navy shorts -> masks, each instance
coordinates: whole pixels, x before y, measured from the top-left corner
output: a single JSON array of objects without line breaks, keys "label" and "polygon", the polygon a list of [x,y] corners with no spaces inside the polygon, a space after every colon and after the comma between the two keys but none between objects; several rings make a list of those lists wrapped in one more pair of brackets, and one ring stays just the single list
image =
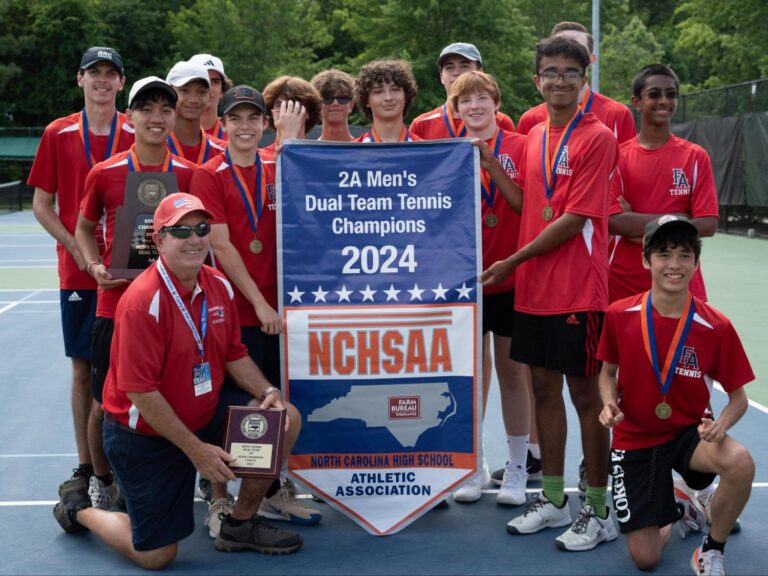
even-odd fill
[{"label": "navy shorts", "polygon": [[102,403],[103,389],[106,378],[110,365],[110,355],[111,345],[114,329],[114,320],[108,318],[96,317],[93,323],[91,338],[91,370],[92,392],[93,397],[97,402]]},{"label": "navy shorts", "polygon": [[679,520],[679,514],[674,496],[673,470],[678,472],[690,488],[700,490],[710,485],[715,479],[715,474],[695,471],[689,468],[690,460],[700,441],[697,426],[690,426],[670,442],[652,447],[634,450],[611,450],[610,470],[612,477],[612,495],[615,512],[622,534],[653,526],[661,527]]},{"label": "navy shorts", "polygon": [[[249,356],[259,368],[271,386],[281,388],[281,376],[279,342],[280,335],[269,335],[264,333],[260,326],[246,326],[241,328],[241,341],[246,346]],[[242,390],[239,386],[227,375],[223,387],[229,390]]]},{"label": "navy shorts", "polygon": [[597,357],[597,350],[605,313],[595,311],[570,313],[553,315],[534,315],[516,311],[514,319],[513,334],[514,346],[511,347],[510,356],[513,360],[534,367],[538,367],[556,371],[566,375],[586,377],[598,375],[601,365]]},{"label": "navy shorts", "polygon": [[[131,523],[133,546],[139,551],[153,550],[175,543],[189,536],[194,531],[194,513],[193,509],[196,471],[194,466],[181,449],[165,438],[139,433],[117,423],[107,414],[103,427],[104,449],[126,503],[127,512]],[[205,442],[221,446],[228,405],[246,405],[253,398],[243,391],[238,392],[222,390],[218,406],[211,422],[195,434]]]},{"label": "navy shorts", "polygon": [[483,295],[482,329],[484,334],[490,331],[494,334],[505,337],[513,337],[514,315],[514,297],[515,291],[513,289],[505,292]]},{"label": "navy shorts", "polygon": [[67,357],[91,360],[91,331],[95,316],[97,297],[97,290],[60,290],[60,305],[65,354]]}]

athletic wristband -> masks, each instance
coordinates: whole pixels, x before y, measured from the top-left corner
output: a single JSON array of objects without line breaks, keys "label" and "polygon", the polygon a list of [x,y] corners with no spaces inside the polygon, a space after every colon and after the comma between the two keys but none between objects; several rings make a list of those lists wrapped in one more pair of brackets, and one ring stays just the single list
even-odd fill
[{"label": "athletic wristband", "polygon": [[278,388],[274,387],[268,387],[263,393],[262,400],[266,399],[266,397],[274,392],[278,392],[279,394],[280,390]]},{"label": "athletic wristband", "polygon": [[91,268],[93,265],[97,265],[101,263],[97,261],[92,261],[88,263],[86,267],[86,271],[89,275],[93,276],[93,274],[91,272]]}]

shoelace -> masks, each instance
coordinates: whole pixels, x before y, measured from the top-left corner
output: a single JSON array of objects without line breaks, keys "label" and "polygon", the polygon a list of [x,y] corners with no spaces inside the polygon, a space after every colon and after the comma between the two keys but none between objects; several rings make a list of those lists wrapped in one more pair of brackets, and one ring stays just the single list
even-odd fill
[{"label": "shoelace", "polygon": [[540,499],[540,494],[534,494],[532,502],[530,503],[523,516],[527,516],[536,512],[543,507],[547,503]]},{"label": "shoelace", "polygon": [[572,532],[576,534],[583,534],[586,532],[590,519],[595,515],[594,511],[586,508],[582,508],[577,518],[572,527]]},{"label": "shoelace", "polygon": [[702,575],[715,575],[724,574],[724,562],[722,553],[716,550],[709,550],[709,551],[701,553],[699,559],[699,570]]}]

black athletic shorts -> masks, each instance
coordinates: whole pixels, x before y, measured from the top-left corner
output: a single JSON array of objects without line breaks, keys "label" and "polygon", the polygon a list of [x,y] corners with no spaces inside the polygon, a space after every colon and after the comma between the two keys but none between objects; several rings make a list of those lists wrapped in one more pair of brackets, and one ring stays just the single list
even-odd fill
[{"label": "black athletic shorts", "polygon": [[110,352],[114,328],[114,320],[108,318],[96,317],[93,323],[91,335],[91,366],[92,394],[94,399],[102,404],[103,388],[110,365]]},{"label": "black athletic shorts", "polygon": [[[263,332],[260,326],[246,326],[241,328],[241,341],[246,346],[250,358],[255,362],[271,385],[277,388],[281,388],[281,377],[279,343],[280,335],[268,335]],[[230,390],[241,390],[231,377],[227,375],[224,380],[223,387]]]},{"label": "black athletic shorts", "polygon": [[597,357],[597,350],[605,313],[595,311],[570,313],[553,315],[534,315],[516,311],[514,316],[513,337],[514,344],[510,351],[510,356],[513,360],[535,367],[544,368],[573,376],[593,376],[598,374],[601,364]]},{"label": "black athletic shorts", "polygon": [[691,426],[678,435],[675,439],[665,444],[637,450],[611,450],[612,495],[615,512],[622,534],[653,526],[661,527],[679,520],[679,514],[674,496],[674,491],[672,471],[677,471],[691,489],[700,490],[710,485],[714,480],[716,475],[712,473],[704,473],[689,469],[689,462],[700,441],[697,426]]},{"label": "black athletic shorts", "polygon": [[494,334],[505,337],[512,337],[513,333],[514,317],[514,289],[508,291],[494,294],[483,295],[482,329],[484,334],[490,331]]}]

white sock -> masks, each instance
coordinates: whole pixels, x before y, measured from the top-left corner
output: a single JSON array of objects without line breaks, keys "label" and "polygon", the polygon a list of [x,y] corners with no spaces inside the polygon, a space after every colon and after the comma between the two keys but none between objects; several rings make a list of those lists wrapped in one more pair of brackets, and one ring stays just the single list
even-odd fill
[{"label": "white sock", "polygon": [[526,463],[528,444],[528,435],[520,436],[513,436],[507,435],[508,460],[511,467],[518,467],[525,471],[526,468]]},{"label": "white sock", "polygon": [[538,443],[529,443],[528,445],[528,449],[531,453],[534,458],[539,459],[541,458],[540,449],[540,447]]}]

